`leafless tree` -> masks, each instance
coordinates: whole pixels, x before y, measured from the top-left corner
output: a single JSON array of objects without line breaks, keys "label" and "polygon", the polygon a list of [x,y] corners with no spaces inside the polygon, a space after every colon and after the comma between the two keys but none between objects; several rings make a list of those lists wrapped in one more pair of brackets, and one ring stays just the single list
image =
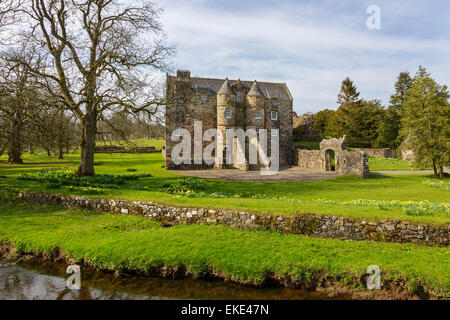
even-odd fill
[{"label": "leafless tree", "polygon": [[33,76],[29,69],[23,64],[17,61],[25,61],[26,64],[38,69],[34,62],[32,62],[33,58],[32,54],[23,49],[21,50],[15,50],[5,53],[0,56],[0,115],[1,123],[0,136],[6,143],[8,151],[8,162],[13,163],[22,163],[21,155],[22,151],[23,133],[31,114],[32,110],[39,104],[37,87],[34,86]]},{"label": "leafless tree", "polygon": [[143,112],[151,116],[156,116],[160,107],[164,105],[161,85],[155,74],[168,69],[168,61],[174,52],[174,48],[166,41],[159,18],[162,11],[147,1],[91,0],[25,0],[19,11],[23,20],[29,24],[29,29],[20,33],[21,40],[43,50],[38,59],[46,62],[46,69],[35,69],[31,64],[27,65],[30,71],[40,79],[39,83],[64,103],[65,108],[76,115],[81,125],[81,157],[77,176],[94,175],[94,155],[97,121],[105,112],[125,110],[135,113]]}]

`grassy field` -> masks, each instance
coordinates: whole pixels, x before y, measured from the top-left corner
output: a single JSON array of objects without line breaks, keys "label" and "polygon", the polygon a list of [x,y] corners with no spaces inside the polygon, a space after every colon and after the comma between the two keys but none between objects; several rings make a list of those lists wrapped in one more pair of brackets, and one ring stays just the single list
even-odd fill
[{"label": "grassy field", "polygon": [[433,169],[430,167],[416,167],[410,162],[392,158],[387,158],[375,157],[369,156],[369,169],[373,171],[394,170],[416,170]]},{"label": "grassy field", "polygon": [[275,277],[282,280],[289,279],[307,284],[326,278],[348,285],[357,290],[364,290],[364,282],[361,278],[370,264],[381,266],[383,281],[390,280],[405,284],[406,288],[413,292],[423,290],[428,293],[446,297],[450,295],[450,253],[448,248],[426,247],[409,244],[378,243],[361,241],[348,241],[310,238],[267,231],[247,230],[218,226],[180,225],[169,228],[161,228],[159,223],[141,217],[83,212],[45,206],[2,204],[0,208],[0,238],[14,244],[21,253],[49,253],[56,247],[61,248],[68,257],[87,262],[98,268],[117,271],[124,270],[147,271],[165,266],[165,271],[186,269],[186,273],[196,276],[214,275],[242,283],[258,285],[263,284],[268,274],[274,273]]},{"label": "grassy field", "polygon": [[[297,212],[308,212],[378,219],[393,218],[438,224],[450,222],[448,201],[450,193],[448,189],[432,187],[424,182],[432,178],[425,175],[375,175],[368,179],[361,179],[355,176],[346,176],[324,181],[301,183],[290,182],[282,183],[262,183],[215,180],[211,179],[206,180],[206,189],[202,193],[189,196],[165,193],[162,189],[164,185],[177,183],[180,176],[164,169],[162,155],[158,154],[96,154],[95,169],[97,174],[130,174],[129,169],[137,170],[132,173],[151,173],[152,177],[127,182],[116,189],[104,189],[104,193],[95,197],[130,199],[128,200],[149,200],[171,205],[211,208],[226,208],[267,213],[290,214]],[[49,189],[39,182],[18,180],[18,176],[24,173],[35,174],[46,168],[76,167],[80,156],[76,154],[66,155],[64,160],[58,160],[54,157],[24,154],[24,165],[10,165],[5,162],[5,156],[0,158],[0,186],[25,190],[55,192],[66,194],[75,194],[65,186],[58,189]],[[421,208],[425,205],[423,200],[432,206],[439,205],[445,211],[427,210],[416,213],[407,212],[406,207],[410,206]],[[351,202],[359,199],[376,201],[372,204],[356,203]],[[133,190],[143,188],[147,190]],[[405,202],[399,205],[398,201]]]}]

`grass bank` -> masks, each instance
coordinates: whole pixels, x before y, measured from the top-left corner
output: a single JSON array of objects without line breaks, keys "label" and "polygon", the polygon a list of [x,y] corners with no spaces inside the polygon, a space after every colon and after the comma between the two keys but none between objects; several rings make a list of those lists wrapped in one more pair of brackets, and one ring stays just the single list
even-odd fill
[{"label": "grass bank", "polygon": [[[450,223],[450,216],[444,212],[425,211],[417,214],[408,214],[404,207],[395,205],[398,201],[411,203],[411,205],[420,208],[425,201],[438,205],[448,205],[450,190],[443,188],[437,188],[425,183],[433,178],[425,175],[375,175],[366,180],[355,176],[346,176],[324,181],[296,183],[292,182],[269,183],[229,181],[205,179],[205,190],[199,195],[190,196],[169,194],[163,191],[164,185],[176,183],[181,176],[162,168],[163,157],[159,154],[96,154],[95,167],[96,173],[120,175],[128,174],[151,173],[152,177],[127,182],[115,189],[105,188],[101,198],[119,198],[127,200],[154,201],[167,205],[198,207],[199,203],[206,208],[222,208],[289,215],[298,212],[306,212],[378,219],[393,218],[435,224]],[[48,189],[44,184],[34,181],[24,181],[17,178],[22,174],[37,174],[41,169],[70,167],[75,168],[79,160],[79,154],[65,155],[65,160],[58,160],[54,157],[24,154],[24,165],[11,165],[1,162],[5,157],[0,158],[0,187],[7,187],[19,190],[54,192],[65,194],[75,194],[70,188]],[[359,202],[355,205],[352,201],[359,199],[373,200],[376,204],[367,205],[363,202]],[[130,169],[136,170],[130,173]]]},{"label": "grass bank", "polygon": [[170,276],[208,277],[212,276],[250,285],[262,285],[271,280],[289,286],[312,289],[323,287],[344,287],[356,296],[367,294],[365,287],[366,270],[369,265],[381,266],[384,291],[405,292],[403,298],[413,293],[449,298],[450,294],[450,252],[448,248],[426,247],[410,244],[377,243],[362,241],[347,241],[328,239],[316,239],[274,232],[236,229],[223,226],[179,225],[162,229],[159,223],[141,217],[83,212],[46,206],[32,206],[21,204],[2,204],[0,208],[0,239],[14,246],[19,253],[29,253],[51,255],[55,248],[60,248],[66,257],[101,269],[119,271],[123,270]]}]

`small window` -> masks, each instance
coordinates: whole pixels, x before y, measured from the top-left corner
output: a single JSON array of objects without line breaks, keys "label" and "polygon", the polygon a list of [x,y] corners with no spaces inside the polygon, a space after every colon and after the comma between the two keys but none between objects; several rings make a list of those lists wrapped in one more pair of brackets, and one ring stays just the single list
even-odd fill
[{"label": "small window", "polygon": [[243,101],[243,98],[242,91],[237,91],[236,101],[239,103]]},{"label": "small window", "polygon": [[259,128],[256,128],[255,130],[257,135],[258,133],[259,135]]},{"label": "small window", "polygon": [[254,115],[255,119],[261,119],[261,115],[259,110],[257,109],[256,108]]},{"label": "small window", "polygon": [[278,99],[274,98],[272,98],[272,100],[271,100],[273,105],[277,105],[278,103]]},{"label": "small window", "polygon": [[203,101],[207,101],[208,98],[207,95],[203,94],[200,96],[202,102]]},{"label": "small window", "polygon": [[275,121],[278,120],[278,113],[275,111],[271,111],[271,120]]},{"label": "small window", "polygon": [[231,119],[231,111],[228,107],[225,111],[225,118],[227,119]]},{"label": "small window", "polygon": [[271,136],[278,136],[278,129],[271,129]]}]

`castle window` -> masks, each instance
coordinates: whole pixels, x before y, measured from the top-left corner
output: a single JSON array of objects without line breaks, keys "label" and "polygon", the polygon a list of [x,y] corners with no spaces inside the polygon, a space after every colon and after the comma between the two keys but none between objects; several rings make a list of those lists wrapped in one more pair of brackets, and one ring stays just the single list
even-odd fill
[{"label": "castle window", "polygon": [[243,101],[242,91],[237,91],[236,101],[239,103]]},{"label": "castle window", "polygon": [[259,110],[257,109],[256,108],[254,115],[255,119],[261,119],[261,115]]},{"label": "castle window", "polygon": [[271,136],[278,136],[278,129],[271,129]]},{"label": "castle window", "polygon": [[200,96],[202,102],[203,101],[207,101],[208,98],[207,95],[203,94]]},{"label": "castle window", "polygon": [[278,120],[278,113],[275,111],[271,111],[271,120],[275,121]]},{"label": "castle window", "polygon": [[259,135],[259,128],[255,128],[256,134]]},{"label": "castle window", "polygon": [[225,111],[225,118],[227,119],[231,119],[231,111],[228,107]]},{"label": "castle window", "polygon": [[272,98],[272,100],[271,100],[273,105],[277,105],[278,103],[278,99],[274,98]]}]

